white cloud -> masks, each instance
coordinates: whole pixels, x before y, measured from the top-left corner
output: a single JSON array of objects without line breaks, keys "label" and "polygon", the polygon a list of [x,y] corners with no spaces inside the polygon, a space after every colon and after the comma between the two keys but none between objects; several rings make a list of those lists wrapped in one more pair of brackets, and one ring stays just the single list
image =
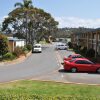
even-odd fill
[{"label": "white cloud", "polygon": [[100,27],[100,18],[96,19],[85,19],[74,17],[55,17],[56,21],[60,22],[59,23],[59,27],[58,25],[59,28],[68,27],[76,27],[74,28],[81,27],[92,28],[96,28]]},{"label": "white cloud", "polygon": [[2,18],[0,18],[0,25],[2,22]]},{"label": "white cloud", "polygon": [[[59,22],[59,27],[58,25],[59,28],[68,27],[76,27],[74,28],[80,27],[93,28],[99,28],[100,26],[100,18],[96,19],[86,19],[75,17],[55,17],[55,20]],[[4,19],[8,17],[9,16],[5,16],[0,18],[0,23],[2,23]]]}]

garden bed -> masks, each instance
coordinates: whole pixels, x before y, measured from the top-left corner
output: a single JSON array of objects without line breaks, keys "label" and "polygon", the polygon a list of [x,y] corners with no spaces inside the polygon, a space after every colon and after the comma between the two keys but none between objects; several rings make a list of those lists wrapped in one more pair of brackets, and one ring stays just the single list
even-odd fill
[{"label": "garden bed", "polygon": [[0,61],[0,65],[6,65],[19,63],[23,61],[28,57],[31,55],[31,51],[29,52],[25,55],[21,55],[18,57],[12,60],[2,60]]}]

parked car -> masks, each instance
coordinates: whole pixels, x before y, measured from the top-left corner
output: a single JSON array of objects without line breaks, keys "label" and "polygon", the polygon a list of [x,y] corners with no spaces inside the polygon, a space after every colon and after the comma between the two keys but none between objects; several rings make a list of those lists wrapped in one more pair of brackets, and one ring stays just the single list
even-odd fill
[{"label": "parked car", "polygon": [[64,57],[63,60],[71,60],[77,58],[84,58],[82,55],[78,54],[74,54],[70,55],[68,57]]},{"label": "parked car", "polygon": [[100,64],[96,64],[87,59],[83,58],[75,58],[77,59],[67,60],[69,61],[64,60],[64,65],[63,63],[64,70],[74,72],[80,71],[85,72],[95,72],[100,73]]},{"label": "parked car", "polygon": [[64,43],[59,43],[57,44],[56,45],[56,50],[67,50],[68,48],[68,46]]},{"label": "parked car", "polygon": [[42,45],[40,44],[35,44],[33,48],[33,52],[40,52],[41,54],[42,50]]}]

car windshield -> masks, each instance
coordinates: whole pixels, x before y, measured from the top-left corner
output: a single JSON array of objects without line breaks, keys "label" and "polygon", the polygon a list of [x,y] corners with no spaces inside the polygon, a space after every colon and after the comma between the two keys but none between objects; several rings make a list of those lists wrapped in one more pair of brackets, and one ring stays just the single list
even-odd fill
[{"label": "car windshield", "polygon": [[34,46],[34,48],[40,48],[42,46]]},{"label": "car windshield", "polygon": [[74,59],[70,60],[68,61],[71,62],[75,61],[75,59]]},{"label": "car windshield", "polygon": [[85,58],[83,56],[79,55],[75,56],[71,57],[73,58]]},{"label": "car windshield", "polygon": [[67,56],[70,57],[71,57],[71,55]]}]

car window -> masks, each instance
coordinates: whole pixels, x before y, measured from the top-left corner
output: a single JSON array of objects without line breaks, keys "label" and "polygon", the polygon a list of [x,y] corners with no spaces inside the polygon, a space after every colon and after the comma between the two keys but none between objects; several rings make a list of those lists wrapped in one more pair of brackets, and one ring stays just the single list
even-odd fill
[{"label": "car window", "polygon": [[41,48],[41,46],[34,46],[34,48]]},{"label": "car window", "polygon": [[78,58],[84,58],[84,57],[80,55],[78,56],[76,57]]},{"label": "car window", "polygon": [[80,60],[78,60],[74,63],[78,64],[82,64],[82,61]]},{"label": "car window", "polygon": [[78,64],[94,64],[92,62],[84,60],[79,60],[74,63]]},{"label": "car window", "polygon": [[94,64],[92,62],[84,60],[84,64]]},{"label": "car window", "polygon": [[74,56],[71,58],[83,58],[83,56],[79,55],[78,56]]},{"label": "car window", "polygon": [[65,45],[60,45],[63,46]]},{"label": "car window", "polygon": [[71,62],[75,61],[75,59],[74,59],[70,60],[68,61]]},{"label": "car window", "polygon": [[77,56],[72,56],[72,58],[77,58]]},{"label": "car window", "polygon": [[67,56],[69,57],[73,56],[71,55]]}]

